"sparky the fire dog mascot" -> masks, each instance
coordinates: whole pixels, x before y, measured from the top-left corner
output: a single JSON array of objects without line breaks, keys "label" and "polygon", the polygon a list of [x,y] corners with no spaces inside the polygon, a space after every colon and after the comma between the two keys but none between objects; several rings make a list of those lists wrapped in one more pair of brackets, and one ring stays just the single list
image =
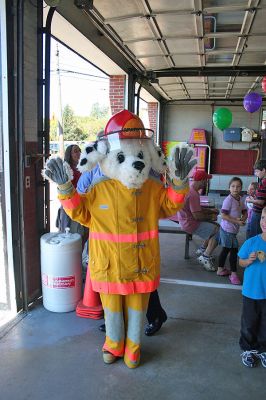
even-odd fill
[{"label": "sparky the fire dog mascot", "polygon": [[[81,155],[78,168],[82,172],[93,169],[99,163],[104,176],[83,195],[79,195],[72,185],[68,166],[59,158],[51,158],[46,164],[44,176],[57,184],[60,201],[66,212],[71,218],[90,229],[89,244],[89,266],[93,290],[99,292],[104,310],[106,329],[106,337],[103,349],[103,359],[105,363],[111,363],[122,357],[129,368],[137,367],[140,360],[140,339],[143,320],[148,303],[150,293],[158,287],[160,276],[160,261],[158,231],[158,221],[176,213],[183,205],[185,195],[188,191],[188,174],[197,162],[191,159],[194,151],[187,147],[175,148],[167,165],[160,148],[154,144],[151,130],[145,129],[140,117],[124,109],[111,117],[106,126],[105,135],[93,144],[87,146]],[[169,171],[167,188],[156,176],[165,171],[167,167]]]}]

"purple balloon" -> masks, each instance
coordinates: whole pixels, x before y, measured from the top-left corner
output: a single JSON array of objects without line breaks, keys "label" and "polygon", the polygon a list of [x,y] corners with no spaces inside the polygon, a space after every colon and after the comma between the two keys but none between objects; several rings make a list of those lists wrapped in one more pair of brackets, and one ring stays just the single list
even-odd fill
[{"label": "purple balloon", "polygon": [[262,97],[260,94],[253,92],[251,92],[244,97],[243,105],[246,111],[250,112],[251,113],[256,112],[261,107],[262,103]]}]

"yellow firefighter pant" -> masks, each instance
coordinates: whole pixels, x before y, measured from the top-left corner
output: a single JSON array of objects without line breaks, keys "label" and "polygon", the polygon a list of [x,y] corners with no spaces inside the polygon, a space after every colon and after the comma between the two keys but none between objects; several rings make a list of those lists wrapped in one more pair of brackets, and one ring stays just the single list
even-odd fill
[{"label": "yellow firefighter pant", "polygon": [[140,341],[142,330],[144,317],[147,309],[150,293],[139,293],[126,295],[110,294],[106,294],[100,293],[104,313],[106,329],[106,338],[103,349],[118,357],[124,357],[125,364],[130,368],[134,368],[138,366],[140,358]]}]

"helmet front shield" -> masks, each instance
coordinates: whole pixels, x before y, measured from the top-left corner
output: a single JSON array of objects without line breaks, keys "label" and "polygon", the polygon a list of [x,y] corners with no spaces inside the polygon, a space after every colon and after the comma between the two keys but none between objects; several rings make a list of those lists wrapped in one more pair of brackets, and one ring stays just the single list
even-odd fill
[{"label": "helmet front shield", "polygon": [[121,140],[129,139],[130,141],[131,139],[138,140],[138,138],[141,142],[143,140],[152,139],[155,132],[151,129],[145,128],[123,128],[123,129],[116,131],[111,132],[100,138],[100,140],[107,140],[109,149],[109,151],[121,149]]}]

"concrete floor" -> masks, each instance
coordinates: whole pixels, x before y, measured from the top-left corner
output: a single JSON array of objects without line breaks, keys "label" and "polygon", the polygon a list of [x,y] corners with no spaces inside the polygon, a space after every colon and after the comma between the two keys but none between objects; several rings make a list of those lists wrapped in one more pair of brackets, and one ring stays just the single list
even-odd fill
[{"label": "concrete floor", "polygon": [[227,277],[217,277],[215,273],[206,271],[195,261],[194,252],[200,241],[193,240],[190,245],[190,253],[192,257],[188,260],[183,260],[185,235],[161,234],[162,282],[159,290],[161,301],[167,312],[169,318],[158,334],[150,338],[143,335],[141,366],[135,370],[129,370],[121,360],[111,365],[105,365],[102,360],[101,349],[104,338],[98,327],[102,322],[77,318],[74,313],[53,313],[46,310],[41,305],[37,306],[15,325],[0,341],[0,398],[4,400],[87,400],[91,399],[130,400],[134,399],[143,400],[163,399],[176,400],[218,400],[222,399],[245,400],[265,398],[266,394],[265,379],[266,371],[261,365],[253,369],[248,369],[241,364],[238,344],[241,312],[241,292],[239,287],[232,286]]}]

